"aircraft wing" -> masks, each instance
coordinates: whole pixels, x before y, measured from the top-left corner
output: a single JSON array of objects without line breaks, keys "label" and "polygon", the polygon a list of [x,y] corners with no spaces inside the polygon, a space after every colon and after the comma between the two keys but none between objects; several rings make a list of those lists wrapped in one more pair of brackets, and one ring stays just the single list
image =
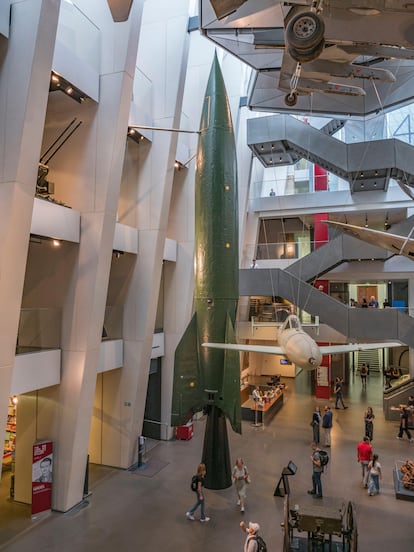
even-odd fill
[{"label": "aircraft wing", "polygon": [[216,343],[210,343],[206,342],[201,345],[204,347],[220,349],[233,350],[244,352],[251,352],[271,354],[280,355],[284,355],[283,351],[280,347],[274,346],[248,345],[250,344],[238,344]]},{"label": "aircraft wing", "polygon": [[351,236],[376,246],[381,247],[393,253],[405,256],[414,259],[414,239],[385,232],[338,222],[330,221],[322,221],[331,226],[340,228],[344,232]]},{"label": "aircraft wing", "polygon": [[326,346],[319,346],[322,355],[330,354],[351,352],[385,348],[398,347],[403,346],[403,344],[399,342],[379,342],[375,343],[360,343]]}]

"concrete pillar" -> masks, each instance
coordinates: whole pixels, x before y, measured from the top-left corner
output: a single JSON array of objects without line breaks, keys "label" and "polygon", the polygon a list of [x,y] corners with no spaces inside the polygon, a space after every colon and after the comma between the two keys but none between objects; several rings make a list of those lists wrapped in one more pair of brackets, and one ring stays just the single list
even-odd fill
[{"label": "concrete pillar", "polygon": [[[139,229],[139,257],[132,273],[124,311],[124,365],[121,376],[120,393],[123,403],[131,403],[132,407],[122,408],[119,421],[122,426],[120,467],[127,467],[136,460],[136,439],[142,430],[153,336],[163,263],[163,254],[169,215],[178,137],[176,132],[153,131],[153,141],[146,155],[141,158],[138,167],[130,168],[129,180],[136,178],[137,184],[134,206],[120,218],[120,222],[135,226]],[[153,83],[154,105],[153,123],[154,127],[179,128],[187,60],[189,36],[187,32],[189,0],[180,0],[173,3],[168,0],[156,2],[147,2],[145,6],[137,64],[144,75]]]},{"label": "concrete pillar", "polygon": [[0,427],[5,427],[17,336],[35,190],[43,127],[47,101],[51,68],[60,2],[53,0],[11,1],[11,24],[9,38],[1,40],[0,53],[2,60],[0,70],[0,274]]},{"label": "concrete pillar", "polygon": [[[58,185],[70,205],[81,211],[81,237],[77,258],[63,309],[62,326],[62,358],[61,381],[59,386],[39,392],[44,404],[57,404],[55,420],[38,419],[37,438],[52,438],[55,443],[54,484],[52,508],[59,511],[67,511],[82,500],[99,355],[112,255],[113,242],[128,123],[143,2],[134,2],[129,22],[114,24],[107,13],[108,25],[101,27],[103,51],[100,79],[100,96],[98,105],[89,100],[81,106],[83,124],[76,140],[68,142],[60,168]],[[56,111],[65,104],[59,102],[49,114],[49,119],[67,116]],[[119,55],[112,57],[115,46]]]}]

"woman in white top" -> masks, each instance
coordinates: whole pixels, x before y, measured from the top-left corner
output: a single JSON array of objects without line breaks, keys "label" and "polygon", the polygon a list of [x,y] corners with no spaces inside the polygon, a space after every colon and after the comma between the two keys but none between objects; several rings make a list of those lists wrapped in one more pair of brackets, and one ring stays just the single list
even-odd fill
[{"label": "woman in white top", "polygon": [[380,490],[379,481],[382,478],[381,465],[378,460],[378,455],[374,453],[373,458],[368,464],[369,476],[369,485],[368,492],[369,496],[373,496],[375,490],[377,494],[380,494]]},{"label": "woman in white top", "polygon": [[241,512],[244,512],[244,509],[247,492],[247,483],[249,480],[249,476],[247,468],[242,458],[237,458],[232,474],[238,498],[237,505],[240,505]]}]

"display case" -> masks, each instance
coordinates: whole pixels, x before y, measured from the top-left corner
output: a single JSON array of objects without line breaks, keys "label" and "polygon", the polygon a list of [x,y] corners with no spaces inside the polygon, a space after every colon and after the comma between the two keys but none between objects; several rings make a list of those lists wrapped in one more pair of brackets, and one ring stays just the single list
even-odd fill
[{"label": "display case", "polygon": [[3,458],[3,462],[11,461],[12,459],[15,448],[16,430],[16,405],[13,401],[13,397],[10,397],[9,400],[7,421],[6,425]]}]

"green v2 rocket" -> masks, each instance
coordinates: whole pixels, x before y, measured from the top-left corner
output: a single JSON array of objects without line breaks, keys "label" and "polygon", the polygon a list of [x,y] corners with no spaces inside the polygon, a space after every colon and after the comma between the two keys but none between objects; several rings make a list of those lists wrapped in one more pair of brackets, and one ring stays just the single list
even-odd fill
[{"label": "green v2 rocket", "polygon": [[240,382],[240,360],[238,351],[210,349],[200,346],[205,342],[235,343],[235,319],[239,294],[238,275],[238,199],[236,150],[230,108],[219,63],[215,54],[206,90],[201,118],[197,152],[195,187],[195,269],[194,314],[175,351],[174,379],[171,424],[175,426],[186,423],[196,411],[204,410],[207,414],[202,460],[207,468],[206,487],[212,489],[224,489],[232,485],[231,468],[226,421],[227,417],[234,431],[241,433]]}]

